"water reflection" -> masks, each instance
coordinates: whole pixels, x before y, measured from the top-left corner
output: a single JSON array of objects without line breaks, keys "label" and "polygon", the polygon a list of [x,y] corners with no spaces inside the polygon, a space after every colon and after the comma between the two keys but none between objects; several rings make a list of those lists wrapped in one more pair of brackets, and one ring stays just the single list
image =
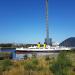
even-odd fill
[{"label": "water reflection", "polygon": [[20,54],[16,54],[16,59],[24,59],[24,55],[27,55],[28,57],[32,57],[33,54],[37,57],[44,56],[56,57],[59,53],[50,53],[46,52],[48,53],[44,52],[46,53],[40,52],[38,53],[37,51],[36,53],[30,53]]}]

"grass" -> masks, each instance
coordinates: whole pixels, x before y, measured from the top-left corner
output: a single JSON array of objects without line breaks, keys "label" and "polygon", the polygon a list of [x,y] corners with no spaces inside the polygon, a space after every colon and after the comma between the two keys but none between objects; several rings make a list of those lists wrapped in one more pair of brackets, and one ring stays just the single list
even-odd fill
[{"label": "grass", "polygon": [[[63,53],[59,54],[57,58],[56,59],[52,58],[51,58],[48,56],[43,56],[42,58],[42,56],[38,58],[34,57],[30,58],[26,58],[25,60],[4,60],[0,61],[0,71],[0,75],[59,75],[57,74],[62,75],[75,75],[75,53],[73,52],[65,52],[67,53]],[[64,74],[60,73],[63,71],[64,71]],[[4,65],[4,67],[2,66],[1,65]]]}]

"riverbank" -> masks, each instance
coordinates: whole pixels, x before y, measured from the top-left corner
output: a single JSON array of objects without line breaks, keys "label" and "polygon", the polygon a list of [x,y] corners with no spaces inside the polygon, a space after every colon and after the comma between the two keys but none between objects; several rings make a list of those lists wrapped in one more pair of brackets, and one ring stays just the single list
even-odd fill
[{"label": "riverbank", "polygon": [[12,60],[8,59],[2,60],[0,62],[0,75],[56,75],[57,71],[59,74],[57,75],[61,75],[61,73],[63,73],[67,75],[75,75],[75,52],[71,51],[73,52],[63,52],[59,54],[56,58],[49,56],[42,56],[38,57],[38,58],[34,56],[30,58],[25,56],[26,57],[22,60]]}]

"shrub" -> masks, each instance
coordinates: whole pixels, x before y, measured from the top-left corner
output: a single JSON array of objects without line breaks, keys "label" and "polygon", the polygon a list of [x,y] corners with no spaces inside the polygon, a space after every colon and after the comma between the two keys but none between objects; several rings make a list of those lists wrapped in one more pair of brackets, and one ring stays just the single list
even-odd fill
[{"label": "shrub", "polygon": [[36,70],[38,64],[38,60],[35,58],[32,59],[32,60],[25,63],[24,68],[27,70]]},{"label": "shrub", "polygon": [[5,59],[4,61],[3,59],[1,63],[0,63],[2,70],[2,71],[9,70],[12,64],[12,63],[9,59]]},{"label": "shrub", "polygon": [[32,59],[32,64],[37,65],[38,65],[38,60],[35,58]]},{"label": "shrub", "polygon": [[51,60],[50,59],[50,58],[47,54],[45,57],[46,62],[47,61]]},{"label": "shrub", "polygon": [[25,54],[24,57],[25,61],[28,57],[27,54]]},{"label": "shrub", "polygon": [[71,66],[71,62],[66,56],[66,52],[62,52],[58,55],[57,60],[57,61],[53,63],[51,67],[50,66],[50,70],[55,74],[53,75],[68,75],[67,72],[68,70]]}]

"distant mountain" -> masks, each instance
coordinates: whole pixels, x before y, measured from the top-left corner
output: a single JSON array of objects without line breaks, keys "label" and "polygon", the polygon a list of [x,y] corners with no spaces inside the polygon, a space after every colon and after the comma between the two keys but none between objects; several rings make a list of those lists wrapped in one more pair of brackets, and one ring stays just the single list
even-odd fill
[{"label": "distant mountain", "polygon": [[63,46],[70,47],[75,47],[75,37],[71,37],[67,39],[60,43],[59,46]]}]

